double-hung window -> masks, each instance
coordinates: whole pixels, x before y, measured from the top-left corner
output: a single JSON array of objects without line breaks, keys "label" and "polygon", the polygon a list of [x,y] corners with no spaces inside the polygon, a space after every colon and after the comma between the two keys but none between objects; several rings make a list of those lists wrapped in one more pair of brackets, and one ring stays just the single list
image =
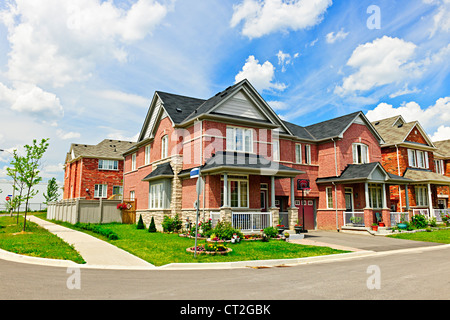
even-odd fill
[{"label": "double-hung window", "polygon": [[444,165],[443,160],[434,160],[435,165],[435,169],[436,173],[443,175],[445,174]]},{"label": "double-hung window", "polygon": [[331,187],[327,187],[326,189],[326,193],[327,207],[328,208],[330,209],[333,208],[333,194],[332,189]]},{"label": "double-hung window", "polygon": [[166,135],[162,137],[161,144],[161,159],[167,158],[168,156],[168,135]]},{"label": "double-hung window", "polygon": [[408,149],[408,163],[410,167],[425,168],[429,168],[429,165],[428,152],[419,150]]},{"label": "double-hung window", "polygon": [[273,151],[272,149],[273,160],[276,161],[280,161],[280,144],[279,140],[274,140],[272,145]]},{"label": "double-hung window", "polygon": [[364,164],[369,162],[368,147],[367,145],[360,143],[355,143],[352,145],[353,157],[353,163],[356,164]]},{"label": "double-hung window", "polygon": [[164,190],[164,184],[162,183],[157,183],[159,184],[154,184],[150,185],[149,200],[149,209],[161,209],[163,208]]},{"label": "double-hung window", "polygon": [[145,165],[151,164],[150,163],[150,157],[151,147],[152,146],[148,145],[145,148]]},{"label": "double-hung window", "polygon": [[428,206],[428,191],[426,186],[418,186],[415,188],[416,194],[416,205],[419,206]]},{"label": "double-hung window", "polygon": [[383,197],[382,191],[382,187],[379,185],[369,185],[369,207],[378,209],[382,208],[383,204],[382,196]]},{"label": "double-hung window", "polygon": [[99,159],[98,165],[98,169],[101,170],[118,170],[118,161],[116,160],[105,160]]},{"label": "double-hung window", "polygon": [[95,185],[94,194],[94,198],[107,198],[107,185],[105,184],[97,184]]},{"label": "double-hung window", "polygon": [[[227,180],[228,182],[227,192],[228,194],[228,203],[230,207],[237,208],[249,208],[248,176],[228,176]],[[225,205],[224,204],[224,181],[222,177],[221,186],[221,206]]]},{"label": "double-hung window", "polygon": [[299,164],[302,163],[302,145],[300,144],[296,144],[295,147],[295,162]]},{"label": "double-hung window", "polygon": [[132,156],[131,165],[131,169],[132,171],[136,170],[136,153],[133,153]]},{"label": "double-hung window", "polygon": [[307,164],[311,164],[311,146],[309,145],[305,145],[304,159],[304,163]]},{"label": "double-hung window", "polygon": [[227,127],[226,132],[226,145],[227,151],[236,151],[249,153],[253,153],[253,134],[251,129],[242,128],[238,127]]}]

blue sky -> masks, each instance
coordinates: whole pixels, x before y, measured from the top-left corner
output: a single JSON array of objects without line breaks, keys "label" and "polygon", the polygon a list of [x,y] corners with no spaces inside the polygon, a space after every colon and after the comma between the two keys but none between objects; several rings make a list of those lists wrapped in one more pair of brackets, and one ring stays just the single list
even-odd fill
[{"label": "blue sky", "polygon": [[[31,143],[32,139],[50,138],[50,148],[43,162],[43,180],[56,176],[62,182],[62,166],[71,143],[95,144],[106,138],[134,140],[141,128],[154,91],[158,90],[206,99],[243,78],[247,78],[282,118],[301,125],[309,125],[358,110],[364,111],[371,120],[402,114],[408,121],[419,120],[434,140],[450,139],[450,65],[450,0],[377,1],[285,0],[137,0],[111,1],[89,0],[8,0],[0,3],[0,107],[2,123],[0,127],[0,148],[10,150]],[[8,153],[0,153],[0,179],[6,176],[6,167],[10,160]]]}]

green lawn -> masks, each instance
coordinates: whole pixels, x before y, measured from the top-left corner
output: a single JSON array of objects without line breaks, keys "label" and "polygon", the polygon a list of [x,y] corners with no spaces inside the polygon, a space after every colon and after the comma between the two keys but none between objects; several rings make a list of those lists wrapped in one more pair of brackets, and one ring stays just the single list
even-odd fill
[{"label": "green lawn", "polygon": [[[242,241],[238,244],[231,244],[228,246],[234,250],[226,256],[214,256],[203,254],[197,256],[196,260],[191,253],[187,253],[186,248],[194,246],[196,240],[182,237],[176,234],[150,233],[146,230],[138,230],[135,225],[113,224],[106,224],[101,227],[109,229],[116,233],[120,239],[116,240],[110,240],[103,236],[84,230],[79,230],[90,234],[119,247],[157,266],[173,263],[216,262],[246,261],[251,260],[282,259],[288,259],[344,253],[349,251],[336,250],[326,247],[308,246],[295,244],[278,240],[271,240],[270,242],[250,241]],[[69,227],[74,228],[74,226],[66,223],[51,221]],[[204,244],[206,240],[199,240],[198,244]],[[45,218],[42,214],[40,217]]]},{"label": "green lawn", "polygon": [[449,244],[450,242],[450,229],[443,229],[439,230],[434,230],[431,232],[425,232],[405,233],[401,233],[393,235],[391,235],[388,237],[410,240],[422,241],[429,242],[444,243]]},{"label": "green lawn", "polygon": [[23,224],[23,217],[19,217],[19,224],[16,224],[17,220],[16,217],[2,216],[4,217],[0,217],[0,248],[6,251],[29,256],[53,259],[70,260],[83,265],[85,262],[81,256],[77,252],[74,248],[63,241],[57,236],[52,234],[45,229],[27,220],[26,228],[26,232],[22,234]]}]

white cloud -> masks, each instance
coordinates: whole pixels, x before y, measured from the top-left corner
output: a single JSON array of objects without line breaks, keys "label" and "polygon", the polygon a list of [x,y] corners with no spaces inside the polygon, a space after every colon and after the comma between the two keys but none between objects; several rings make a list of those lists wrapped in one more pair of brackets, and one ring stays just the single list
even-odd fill
[{"label": "white cloud", "polygon": [[400,96],[414,93],[418,93],[422,91],[421,90],[417,88],[409,89],[407,84],[402,88],[404,89],[397,90],[399,91],[393,93],[389,95],[390,98],[394,98]]},{"label": "white cloud", "polygon": [[280,50],[279,51],[277,54],[278,60],[278,64],[282,66],[282,70],[280,71],[285,72],[286,70],[286,66],[292,64],[292,60],[294,57],[294,59],[299,57],[299,53],[295,53],[293,57],[288,53],[285,53]]},{"label": "white cloud", "polygon": [[424,0],[425,3],[437,5],[437,13],[433,17],[433,26],[430,31],[430,37],[432,37],[439,31],[446,32],[450,32],[450,0],[435,1],[433,0],[432,1],[428,0]]},{"label": "white cloud", "polygon": [[85,0],[15,0],[9,7],[0,13],[0,21],[6,25],[8,30],[8,38],[11,48],[9,55],[8,68],[7,74],[10,80],[16,80],[38,84],[52,85],[59,88],[70,82],[86,80],[90,77],[96,62],[114,58],[120,62],[125,62],[127,58],[127,53],[123,46],[142,39],[149,34],[160,24],[167,13],[168,8],[153,0],[138,0],[127,10],[118,7],[111,1]]},{"label": "white cloud", "polygon": [[138,95],[126,93],[121,91],[109,90],[98,91],[97,94],[98,96],[104,99],[112,100],[127,104],[131,104],[139,106],[146,108],[148,107],[150,103],[149,99]]},{"label": "white cloud", "polygon": [[274,32],[291,30],[295,31],[314,26],[321,22],[328,7],[332,4],[332,0],[265,0],[261,1],[253,0],[244,0],[241,4],[232,6],[234,11],[230,25],[235,27],[244,20],[242,34],[250,38],[257,38]]},{"label": "white cloud", "polygon": [[63,140],[69,140],[79,138],[81,137],[81,134],[77,132],[66,132],[60,129],[59,128],[56,132],[58,137]]},{"label": "white cloud", "polygon": [[333,32],[328,33],[326,36],[326,42],[330,44],[331,44],[339,40],[343,40],[347,37],[349,33],[348,32],[344,32],[342,28],[341,30],[336,33],[336,34]]},{"label": "white cloud", "polygon": [[268,60],[261,65],[257,59],[252,55],[247,59],[241,71],[236,75],[235,79],[235,83],[236,83],[246,78],[258,91],[271,90],[273,89],[282,91],[286,89],[286,85],[281,83],[275,83],[273,82],[275,75],[275,67]]},{"label": "white cloud", "polygon": [[276,111],[283,111],[289,109],[289,105],[287,103],[279,101],[267,101],[270,107]]},{"label": "white cloud", "polygon": [[400,115],[408,122],[415,121],[419,121],[423,127],[427,130],[430,135],[437,138],[441,138],[446,135],[449,131],[447,126],[450,121],[450,97],[445,97],[437,100],[435,104],[426,108],[422,109],[420,105],[413,101],[402,104],[400,107],[396,108],[389,104],[383,102],[373,109],[367,112],[367,117],[370,121],[374,121],[387,118],[398,115]]},{"label": "white cloud", "polygon": [[335,88],[335,93],[344,95],[358,91],[366,91],[382,85],[399,82],[412,77],[418,76],[421,72],[418,64],[411,61],[414,55],[416,48],[416,44],[397,38],[393,38],[384,36],[371,42],[358,46],[353,52],[347,63],[347,65],[358,70],[344,79],[342,85]]},{"label": "white cloud", "polygon": [[431,137],[432,141],[438,141],[449,140],[450,138],[450,128],[449,126],[441,125],[437,130]]},{"label": "white cloud", "polygon": [[21,113],[39,117],[47,120],[47,121],[61,118],[65,114],[59,98],[55,94],[47,92],[37,86],[27,83],[15,82],[13,90],[0,83],[0,101],[4,101],[9,105],[11,110]]}]

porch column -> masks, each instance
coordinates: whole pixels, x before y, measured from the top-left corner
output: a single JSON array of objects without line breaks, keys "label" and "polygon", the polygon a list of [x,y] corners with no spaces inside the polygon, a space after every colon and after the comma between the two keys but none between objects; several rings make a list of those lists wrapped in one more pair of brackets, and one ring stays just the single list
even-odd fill
[{"label": "porch column", "polygon": [[384,182],[382,185],[382,191],[383,195],[382,200],[382,207],[383,209],[387,209],[387,205],[386,192],[386,188]]},{"label": "porch column", "polygon": [[275,177],[273,176],[271,176],[271,208],[275,208],[276,207],[275,202]]},{"label": "porch column", "polygon": [[290,199],[291,205],[290,203],[290,208],[297,208],[295,207],[295,203],[294,186],[294,178],[290,178],[290,187],[291,185]]},{"label": "porch column", "polygon": [[408,188],[409,190],[409,186],[408,183],[405,187],[405,200],[406,210],[408,213],[410,208],[409,205],[409,193]]},{"label": "porch column", "polygon": [[428,194],[429,210],[429,218],[434,217],[433,209],[432,196],[431,188],[431,184],[426,185],[428,186]]},{"label": "porch column", "polygon": [[370,205],[369,196],[369,191],[368,184],[366,181],[365,186],[365,208],[370,208],[369,203]]},{"label": "porch column", "polygon": [[223,191],[224,196],[223,207],[229,207],[228,202],[228,174],[226,173],[224,173],[224,193]]}]

